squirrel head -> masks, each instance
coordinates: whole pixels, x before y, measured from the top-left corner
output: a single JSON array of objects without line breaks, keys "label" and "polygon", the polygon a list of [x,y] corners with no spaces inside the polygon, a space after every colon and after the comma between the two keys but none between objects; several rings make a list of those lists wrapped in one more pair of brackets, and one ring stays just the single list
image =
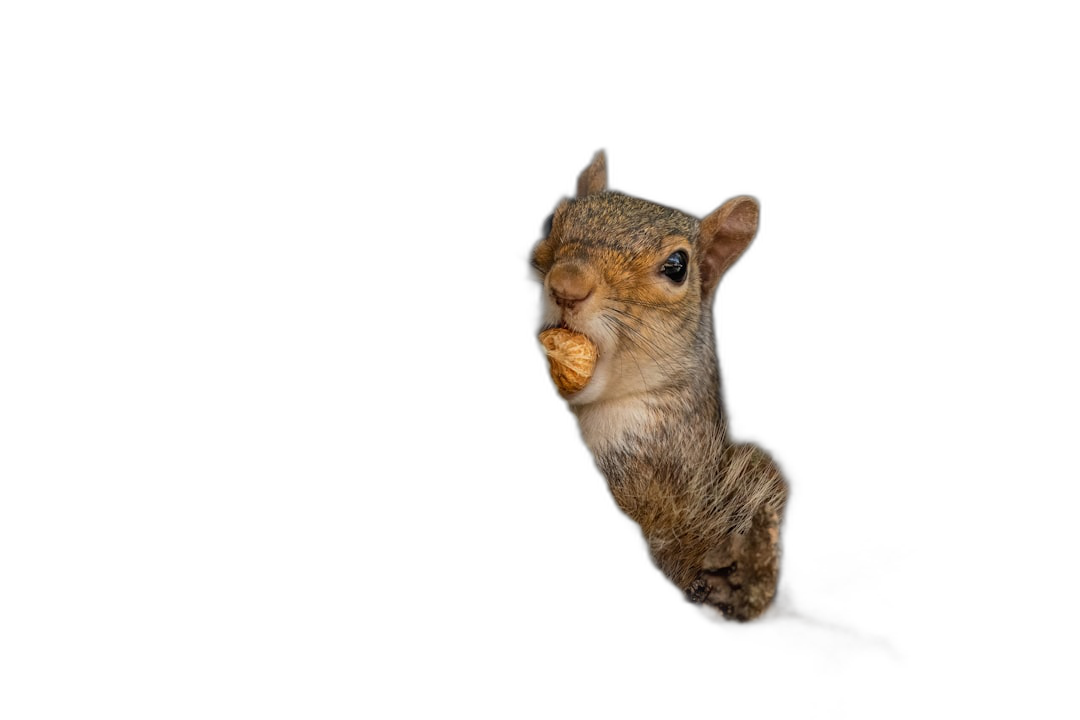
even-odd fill
[{"label": "squirrel head", "polygon": [[702,220],[670,208],[607,190],[606,158],[601,150],[578,178],[577,197],[562,201],[548,221],[545,237],[535,246],[532,263],[544,282],[544,328],[561,327],[586,335],[598,348],[599,358],[594,376],[585,388],[567,399],[573,405],[584,405],[690,382],[701,365],[716,366],[710,310],[718,281],[750,243],[756,233],[759,209],[757,201],[747,195],[730,199]]}]

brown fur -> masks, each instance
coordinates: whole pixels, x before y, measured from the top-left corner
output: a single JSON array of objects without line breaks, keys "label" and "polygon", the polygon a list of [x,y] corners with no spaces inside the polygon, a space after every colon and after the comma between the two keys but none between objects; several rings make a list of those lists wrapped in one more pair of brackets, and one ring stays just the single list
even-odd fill
[{"label": "brown fur", "polygon": [[[618,505],[641,526],[656,565],[694,602],[710,604],[732,619],[748,620],[762,613],[774,597],[779,569],[779,530],[786,498],[786,484],[774,462],[755,445],[733,443],[728,439],[714,340],[711,305],[717,282],[754,238],[758,214],[757,201],[745,196],[728,201],[702,221],[676,210],[607,190],[606,160],[600,152],[578,179],[578,198],[561,203],[552,217],[551,231],[534,249],[533,264],[543,277],[546,294],[546,327],[563,326],[586,335],[599,347],[600,359],[589,386],[568,398]],[[678,249],[690,254],[686,279],[678,284],[661,274],[660,267]]]}]

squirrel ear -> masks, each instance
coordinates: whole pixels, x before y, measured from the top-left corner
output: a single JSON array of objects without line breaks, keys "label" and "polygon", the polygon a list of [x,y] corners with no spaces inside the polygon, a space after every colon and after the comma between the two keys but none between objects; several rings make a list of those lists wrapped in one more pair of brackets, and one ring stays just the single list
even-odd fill
[{"label": "squirrel ear", "polygon": [[707,298],[712,293],[722,276],[748,246],[756,234],[759,215],[759,204],[752,196],[740,196],[727,201],[703,220],[700,227],[701,235],[700,262],[703,293]]},{"label": "squirrel ear", "polygon": [[607,179],[606,158],[603,150],[599,150],[594,156],[589,166],[582,171],[578,178],[577,185],[577,197],[583,197],[590,194],[595,194],[605,191],[607,186]]}]

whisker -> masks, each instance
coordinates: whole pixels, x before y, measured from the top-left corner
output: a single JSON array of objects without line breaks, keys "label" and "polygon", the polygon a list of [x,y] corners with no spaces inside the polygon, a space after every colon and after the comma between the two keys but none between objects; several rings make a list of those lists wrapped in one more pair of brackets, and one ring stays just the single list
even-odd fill
[{"label": "whisker", "polygon": [[[612,315],[603,315],[604,325],[617,336],[624,339],[631,344],[641,346],[630,336],[630,332],[634,330],[629,324],[617,317]],[[637,368],[638,375],[642,380],[642,384],[648,384],[645,379],[645,371],[640,363],[637,362],[637,357],[634,357],[634,364]],[[657,358],[652,355],[647,349],[643,349],[655,362]]]},{"label": "whisker", "polygon": [[656,309],[667,309],[666,306],[655,303],[651,303],[627,298],[614,297],[610,300],[625,304],[646,307]]},{"label": "whisker", "polygon": [[668,375],[673,376],[677,374],[671,364],[657,356],[653,351],[662,353],[661,348],[635,328],[619,318],[611,316],[605,317],[626,332],[620,335],[629,343],[643,351],[659,366],[663,368]]},{"label": "whisker", "polygon": [[[627,328],[634,332],[641,340],[644,343],[659,353],[663,354],[663,348],[657,341],[650,338],[634,328]],[[607,309],[618,314],[635,321],[641,325],[645,324],[645,320],[632,314],[615,307],[607,306]],[[661,328],[653,327],[652,332],[660,334],[660,339],[674,342],[678,340],[675,335]]]}]

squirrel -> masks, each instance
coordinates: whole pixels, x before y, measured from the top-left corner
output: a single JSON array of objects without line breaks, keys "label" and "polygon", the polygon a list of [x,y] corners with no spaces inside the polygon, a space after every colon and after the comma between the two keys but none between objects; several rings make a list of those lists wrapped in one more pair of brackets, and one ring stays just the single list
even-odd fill
[{"label": "squirrel", "polygon": [[583,335],[595,345],[598,359],[585,387],[565,396],[578,421],[582,435],[620,508],[641,527],[656,566],[693,602],[713,606],[727,618],[744,621],[758,617],[774,599],[779,575],[780,529],[788,486],[771,457],[754,444],[732,442],[728,435],[713,328],[712,305],[719,280],[749,245],[758,230],[759,204],[750,196],[733,197],[701,221],[683,212],[607,189],[606,157],[600,150],[578,178],[576,198],[563,200],[548,219],[545,236],[533,249],[532,264],[542,280],[544,295],[543,330],[559,328]]}]

